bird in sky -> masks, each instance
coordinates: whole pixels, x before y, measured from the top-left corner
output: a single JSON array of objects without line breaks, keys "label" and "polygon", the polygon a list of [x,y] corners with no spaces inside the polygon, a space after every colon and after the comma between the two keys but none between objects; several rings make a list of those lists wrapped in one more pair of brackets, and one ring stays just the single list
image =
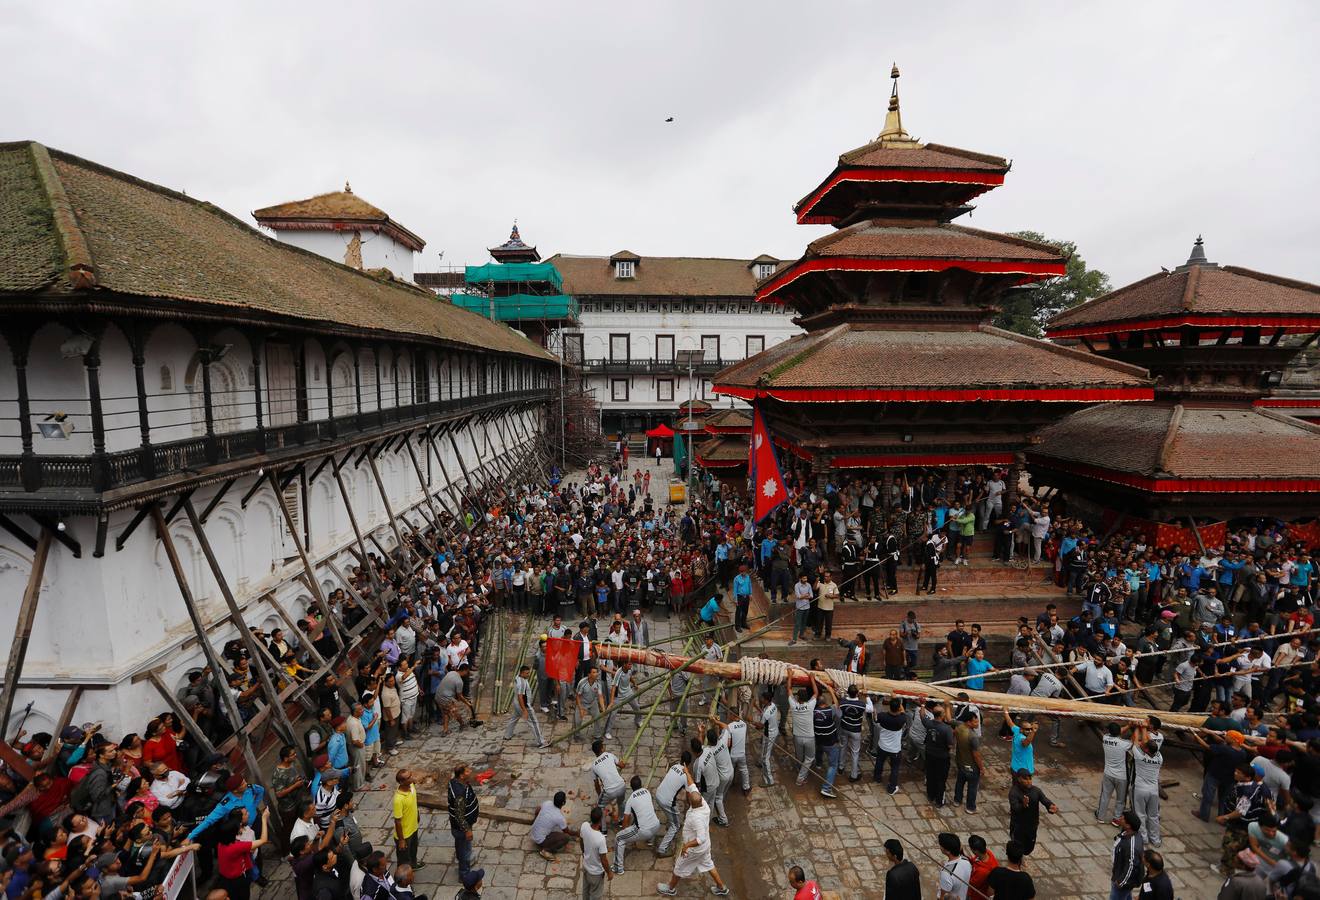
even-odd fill
[{"label": "bird in sky", "polygon": [[675,121],[674,116],[669,116],[671,117],[667,117],[664,121],[667,123],[671,123]]}]

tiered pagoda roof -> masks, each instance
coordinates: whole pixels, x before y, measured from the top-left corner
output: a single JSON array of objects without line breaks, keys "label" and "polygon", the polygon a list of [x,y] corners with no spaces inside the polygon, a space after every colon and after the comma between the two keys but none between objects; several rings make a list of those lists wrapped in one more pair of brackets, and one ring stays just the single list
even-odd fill
[{"label": "tiered pagoda roof", "polygon": [[[1125,502],[1130,510],[1155,516],[1209,502],[1216,517],[1284,511],[1286,495],[1320,492],[1320,427],[1269,409],[1272,379],[1303,346],[1295,334],[1320,334],[1320,286],[1209,262],[1199,236],[1187,263],[1170,272],[1166,270],[1056,316],[1046,327],[1050,337],[1078,340],[1103,357],[1139,363],[1160,374],[1155,404],[1084,409],[1041,431],[1028,457],[1042,477],[1110,504]],[[1236,501],[1188,499],[1195,495],[1239,495]],[[1125,489],[1120,496],[1113,493],[1115,484]]]},{"label": "tiered pagoda roof", "polygon": [[752,417],[742,410],[731,408],[726,408],[710,415],[705,418],[705,430],[711,435],[738,434],[750,434],[752,427]]},{"label": "tiered pagoda roof", "polygon": [[716,391],[748,399],[764,397],[786,402],[1054,401],[1079,403],[1151,399],[1152,391],[1144,369],[1101,361],[1094,356],[996,329],[989,325],[1005,294],[1065,273],[1066,261],[1056,246],[953,224],[971,198],[1002,183],[1010,165],[1001,157],[924,143],[910,136],[902,125],[896,69],[884,129],[873,143],[841,155],[834,171],[796,207],[800,222],[829,222],[838,230],[812,242],[798,260],[782,267],[758,286],[756,300],[791,305],[807,332],[719,373]]},{"label": "tiered pagoda roof", "polygon": [[528,245],[521,239],[518,227],[515,221],[512,227],[509,239],[499,246],[489,249],[492,258],[501,263],[530,263],[539,262],[541,258],[536,248]]}]

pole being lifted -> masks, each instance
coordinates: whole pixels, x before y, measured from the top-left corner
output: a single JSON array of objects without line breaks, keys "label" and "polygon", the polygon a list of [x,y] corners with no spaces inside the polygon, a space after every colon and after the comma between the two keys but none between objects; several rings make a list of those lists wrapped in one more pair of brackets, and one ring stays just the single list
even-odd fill
[{"label": "pole being lifted", "polygon": [[[1153,710],[1137,707],[1118,706],[1079,700],[1034,697],[978,690],[960,690],[922,682],[881,678],[867,675],[859,676],[833,670],[812,672],[777,660],[756,659],[739,662],[723,662],[704,659],[695,660],[645,649],[634,648],[599,642],[595,647],[599,658],[664,669],[689,668],[692,673],[732,680],[744,680],[744,663],[771,669],[779,666],[790,687],[808,686],[812,675],[831,680],[839,691],[844,692],[851,680],[865,693],[895,696],[908,699],[928,699],[957,701],[959,693],[966,694],[967,700],[979,707],[1032,713],[1071,716],[1123,722],[1144,722]],[[1203,714],[1189,714],[1158,711],[1161,720],[1168,726],[1180,728],[1203,728],[1207,717]]]}]

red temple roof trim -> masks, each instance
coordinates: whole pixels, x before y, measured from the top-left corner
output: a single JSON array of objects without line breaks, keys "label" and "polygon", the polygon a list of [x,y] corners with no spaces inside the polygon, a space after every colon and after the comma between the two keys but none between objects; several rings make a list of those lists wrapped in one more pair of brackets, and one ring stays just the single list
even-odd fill
[{"label": "red temple roof trim", "polygon": [[833,257],[824,259],[805,259],[791,265],[759,288],[755,299],[759,302],[771,301],[776,293],[803,276],[816,272],[828,271],[875,272],[882,271],[909,272],[936,272],[959,269],[981,274],[1017,275],[1021,284],[1062,276],[1067,272],[1064,262],[1040,262],[926,258],[880,259],[857,257]]},{"label": "red temple roof trim", "polygon": [[915,388],[893,389],[870,388],[752,388],[716,385],[715,393],[746,399],[769,398],[787,402],[810,403],[849,402],[991,402],[1014,401],[1089,403],[1124,401],[1145,401],[1154,399],[1154,387],[1069,388],[1057,389],[931,389]]},{"label": "red temple roof trim", "polygon": [[1004,173],[991,171],[957,171],[928,168],[924,169],[884,168],[840,168],[819,187],[795,206],[798,224],[831,224],[838,219],[834,216],[810,216],[811,210],[836,187],[845,182],[892,182],[982,185],[982,189],[965,198],[964,202],[985,191],[1004,183]]},{"label": "red temple roof trim", "polygon": [[1015,461],[1013,452],[991,452],[936,453],[932,454],[897,454],[893,455],[879,454],[847,455],[836,456],[831,459],[831,466],[838,468],[886,468],[904,466],[964,466],[968,465],[1011,466]]},{"label": "red temple roof trim", "polygon": [[1320,493],[1320,479],[1259,478],[1163,478],[1116,471],[1097,466],[1073,462],[1066,462],[1028,452],[1028,461],[1034,465],[1134,488],[1154,493],[1284,493],[1295,492]]},{"label": "red temple roof trim", "polygon": [[1087,337],[1129,333],[1187,326],[1206,328],[1250,328],[1283,329],[1288,332],[1309,333],[1320,329],[1320,313],[1308,315],[1226,315],[1189,313],[1182,315],[1055,328],[1046,329],[1050,338],[1058,339]]}]

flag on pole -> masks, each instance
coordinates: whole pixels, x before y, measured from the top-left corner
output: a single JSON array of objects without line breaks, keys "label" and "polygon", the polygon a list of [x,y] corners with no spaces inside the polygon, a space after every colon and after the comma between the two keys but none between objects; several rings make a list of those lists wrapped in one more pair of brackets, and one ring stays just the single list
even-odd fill
[{"label": "flag on pole", "polygon": [[760,523],[787,499],[787,492],[768,429],[758,406],[754,408],[749,467],[754,498],[754,521]]},{"label": "flag on pole", "polygon": [[572,639],[551,637],[547,639],[545,668],[547,677],[557,681],[572,684],[574,680],[580,643]]}]

